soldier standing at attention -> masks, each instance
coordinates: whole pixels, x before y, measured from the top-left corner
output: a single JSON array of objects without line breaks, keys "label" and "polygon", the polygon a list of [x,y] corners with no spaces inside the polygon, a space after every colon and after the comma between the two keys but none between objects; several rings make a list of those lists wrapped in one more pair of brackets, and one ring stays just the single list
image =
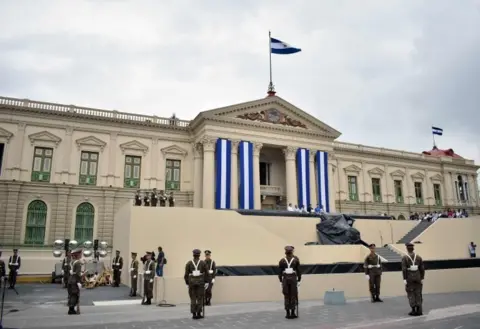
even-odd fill
[{"label": "soldier standing at attention", "polygon": [[215,261],[211,258],[211,251],[209,250],[205,250],[205,261],[208,271],[207,279],[208,287],[205,292],[205,305],[210,306],[211,304],[212,292],[213,286],[215,282],[216,272],[216,265]]},{"label": "soldier standing at attention", "polygon": [[157,207],[158,199],[157,191],[156,188],[153,188],[153,190],[151,194],[151,207]]},{"label": "soldier standing at attention", "polygon": [[67,249],[65,258],[63,259],[62,266],[62,273],[63,277],[62,279],[64,288],[67,288],[67,286],[70,274],[71,266],[71,251]]},{"label": "soldier standing at attention", "polygon": [[284,296],[284,300],[287,319],[293,319],[299,317],[295,313],[295,309],[298,303],[298,288],[300,284],[301,279],[300,262],[299,258],[293,255],[294,247],[292,246],[286,246],[285,251],[286,257],[280,260],[279,265],[279,279],[282,287],[282,291]]},{"label": "soldier standing at attention", "polygon": [[371,302],[384,302],[380,298],[380,291],[382,270],[382,266],[380,256],[375,253],[375,249],[376,245],[374,244],[369,244],[370,254],[365,258],[364,265],[365,274],[366,278],[369,282],[369,288],[371,295]]},{"label": "soldier standing at attention", "polygon": [[411,242],[406,244],[407,250],[407,254],[402,257],[402,270],[404,282],[410,306],[412,310],[408,315],[415,316],[419,316],[423,315],[422,307],[423,301],[422,291],[423,289],[423,282],[425,275],[425,270],[422,258],[415,253],[414,252],[414,246]]},{"label": "soldier standing at attention", "polygon": [[80,294],[80,290],[82,286],[81,282],[82,268],[81,256],[82,254],[82,249],[78,249],[71,252],[71,255],[74,260],[72,264],[72,268],[70,272],[69,280],[67,285],[68,297],[68,305],[69,309],[68,314],[71,315],[80,313],[75,310],[75,308],[79,303]]},{"label": "soldier standing at attention", "polygon": [[141,190],[137,190],[136,194],[135,195],[135,206],[141,206],[142,204],[141,196],[140,191]]},{"label": "soldier standing at attention", "polygon": [[131,252],[132,260],[130,268],[131,286],[130,297],[134,297],[136,296],[137,286],[137,280],[139,261],[136,259],[137,253],[133,252],[132,253]]},{"label": "soldier standing at attention", "polygon": [[[5,263],[1,258],[0,260],[0,287],[1,289],[2,282],[6,280],[6,268]],[[0,257],[2,256],[2,252],[0,250]]]},{"label": "soldier standing at attention", "polygon": [[191,302],[191,307],[192,319],[200,319],[205,317],[202,313],[205,294],[205,290],[209,287],[208,280],[208,269],[205,262],[200,259],[201,251],[198,249],[193,249],[193,260],[186,262],[184,279],[188,289]]},{"label": "soldier standing at attention", "polygon": [[17,277],[19,270],[21,266],[21,258],[18,254],[18,249],[13,249],[13,256],[9,256],[9,281],[10,285],[9,289],[14,289],[15,287]]},{"label": "soldier standing at attention", "polygon": [[160,207],[164,207],[166,206],[167,196],[166,198],[164,190],[161,190],[159,195]]},{"label": "soldier standing at attention", "polygon": [[168,197],[169,207],[174,207],[175,205],[175,200],[173,192],[170,192],[169,199]]},{"label": "soldier standing at attention", "polygon": [[112,265],[113,271],[113,275],[114,287],[119,287],[119,286],[121,282],[121,274],[123,267],[123,259],[120,255],[120,251],[116,249],[116,256],[113,261]]},{"label": "soldier standing at attention", "polygon": [[153,291],[155,272],[155,263],[152,259],[152,252],[146,252],[146,260],[144,270],[144,298],[142,301],[142,305],[151,305],[151,300],[153,297]]}]

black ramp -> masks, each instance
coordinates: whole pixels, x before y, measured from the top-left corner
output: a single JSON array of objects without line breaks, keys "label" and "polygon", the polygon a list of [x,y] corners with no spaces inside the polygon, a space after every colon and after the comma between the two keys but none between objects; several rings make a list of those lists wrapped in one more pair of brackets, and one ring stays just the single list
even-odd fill
[{"label": "black ramp", "polygon": [[320,243],[324,245],[332,245],[355,244],[360,244],[362,243],[359,231],[352,227],[355,220],[350,216],[342,214],[321,214],[320,216],[321,222],[316,225],[318,235]]}]

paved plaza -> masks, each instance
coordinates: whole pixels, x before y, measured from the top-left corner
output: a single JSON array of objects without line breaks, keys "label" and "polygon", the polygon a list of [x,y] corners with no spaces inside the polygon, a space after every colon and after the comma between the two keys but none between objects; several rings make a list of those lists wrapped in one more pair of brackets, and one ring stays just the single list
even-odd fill
[{"label": "paved plaza", "polygon": [[349,329],[404,329],[408,328],[427,329],[469,329],[480,328],[480,292],[425,295],[425,317],[407,317],[409,310],[406,297],[384,298],[385,302],[373,304],[364,299],[348,301],[347,305],[339,306],[323,305],[322,301],[305,301],[300,304],[300,318],[293,320],[285,320],[282,303],[276,302],[213,305],[207,308],[205,320],[191,320],[188,305],[178,305],[174,307],[141,306],[139,298],[131,305],[118,305],[94,306],[93,302],[106,301],[115,301],[119,304],[128,299],[128,288],[101,287],[94,290],[82,290],[81,307],[82,315],[68,316],[65,304],[66,291],[58,285],[18,285],[19,296],[9,289],[6,294],[4,328],[30,328],[115,329],[134,328],[139,329],[176,328],[201,329],[214,328],[260,328],[270,329],[274,328]]}]

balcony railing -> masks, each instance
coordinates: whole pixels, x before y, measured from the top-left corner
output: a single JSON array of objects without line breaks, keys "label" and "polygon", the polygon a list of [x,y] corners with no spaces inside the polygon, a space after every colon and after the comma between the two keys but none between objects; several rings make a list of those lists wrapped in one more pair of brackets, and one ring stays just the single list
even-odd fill
[{"label": "balcony railing", "polygon": [[26,99],[20,99],[4,97],[0,97],[0,107],[13,107],[20,110],[27,109],[50,111],[60,113],[81,115],[105,119],[118,120],[122,120],[134,122],[139,122],[163,125],[183,127],[188,127],[190,121],[186,120],[180,120],[176,118],[169,118],[145,115],[123,112],[112,110],[113,111],[85,107],[81,107],[73,105],[65,105],[45,102],[33,101]]},{"label": "balcony railing", "polygon": [[281,196],[283,195],[282,190],[282,188],[278,186],[265,185],[261,185],[260,188],[261,194],[264,195],[269,196],[267,195],[274,196]]}]

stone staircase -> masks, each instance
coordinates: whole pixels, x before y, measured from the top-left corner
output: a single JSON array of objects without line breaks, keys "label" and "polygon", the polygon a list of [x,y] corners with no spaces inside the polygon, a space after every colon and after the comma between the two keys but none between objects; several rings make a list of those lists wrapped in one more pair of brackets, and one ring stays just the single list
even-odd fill
[{"label": "stone staircase", "polygon": [[399,244],[403,244],[411,242],[429,227],[435,222],[428,222],[422,221],[408,232],[408,233],[397,242]]},{"label": "stone staircase", "polygon": [[380,256],[385,259],[389,262],[401,262],[402,256],[402,255],[392,249],[388,246],[389,247],[377,247],[375,250],[376,253]]}]

